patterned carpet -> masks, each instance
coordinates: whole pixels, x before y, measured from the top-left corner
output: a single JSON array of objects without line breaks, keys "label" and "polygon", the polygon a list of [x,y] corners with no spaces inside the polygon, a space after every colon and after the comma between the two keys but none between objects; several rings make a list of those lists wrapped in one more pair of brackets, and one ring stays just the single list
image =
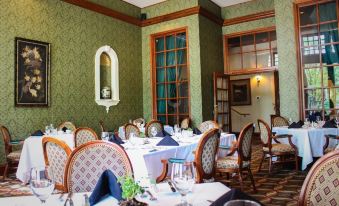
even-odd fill
[{"label": "patterned carpet", "polygon": [[[300,171],[296,172],[293,168],[293,165],[289,170],[288,166],[275,166],[270,176],[268,173],[268,161],[265,161],[260,172],[257,172],[262,154],[261,150],[261,146],[256,140],[252,147],[252,162],[251,167],[257,189],[257,193],[253,193],[251,184],[249,178],[245,179],[244,184],[244,192],[252,196],[265,205],[269,206],[280,205],[289,205],[287,206],[297,205],[300,190],[307,173],[304,171]],[[28,186],[23,184],[12,175],[4,182],[0,182],[0,197],[30,195],[32,194]],[[240,188],[237,177],[234,177],[230,187],[235,188]],[[224,179],[216,177],[221,181]]]}]

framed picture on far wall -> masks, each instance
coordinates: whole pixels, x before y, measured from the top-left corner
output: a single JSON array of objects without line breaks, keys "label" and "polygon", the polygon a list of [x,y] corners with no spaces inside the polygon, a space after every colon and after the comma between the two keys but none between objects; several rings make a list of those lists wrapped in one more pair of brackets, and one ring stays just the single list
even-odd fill
[{"label": "framed picture on far wall", "polygon": [[231,105],[234,106],[251,105],[251,94],[250,79],[242,79],[240,80],[232,80],[230,81],[231,87]]},{"label": "framed picture on far wall", "polygon": [[25,106],[30,107],[34,106],[47,107],[49,106],[49,94],[50,84],[49,80],[50,76],[50,45],[49,43],[32,40],[25,39],[16,37],[15,40],[15,106]]}]

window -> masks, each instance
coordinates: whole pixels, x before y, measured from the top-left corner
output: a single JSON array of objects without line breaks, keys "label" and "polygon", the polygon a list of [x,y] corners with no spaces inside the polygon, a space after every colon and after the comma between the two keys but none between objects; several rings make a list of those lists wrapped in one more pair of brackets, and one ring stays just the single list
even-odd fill
[{"label": "window", "polygon": [[320,1],[310,4],[299,4],[297,8],[298,26],[299,38],[300,42],[299,46],[300,52],[300,66],[302,74],[302,80],[301,84],[303,97],[302,101],[303,109],[302,113],[304,117],[308,117],[311,115],[320,116],[324,119],[328,119],[337,114],[339,114],[339,45],[337,8],[338,10],[338,0],[327,1]]},{"label": "window", "polygon": [[225,41],[226,61],[227,73],[245,72],[247,71],[254,70],[267,69],[274,68],[278,66],[278,61],[277,46],[276,33],[273,28],[262,31],[247,33],[241,35],[237,35],[225,36]]},{"label": "window", "polygon": [[189,117],[189,76],[188,59],[187,55],[188,51],[187,38],[187,33],[185,29],[173,31],[166,33],[152,35],[152,72],[153,78],[152,82],[153,88],[153,116],[164,124],[174,125],[180,123],[182,119]]}]

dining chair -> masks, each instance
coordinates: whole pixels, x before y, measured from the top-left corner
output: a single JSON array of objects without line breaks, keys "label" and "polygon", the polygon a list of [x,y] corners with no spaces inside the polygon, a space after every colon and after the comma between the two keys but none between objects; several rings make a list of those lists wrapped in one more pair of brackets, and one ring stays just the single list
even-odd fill
[{"label": "dining chair", "polygon": [[91,142],[86,143],[78,147],[73,151],[68,159],[66,166],[65,178],[66,188],[68,192],[89,192],[93,191],[100,176],[107,169],[112,171],[117,178],[126,176],[128,175],[133,176],[133,171],[131,163],[129,158],[127,154],[124,149],[120,146],[114,143],[104,141],[100,141],[96,140]]},{"label": "dining chair", "polygon": [[[274,163],[275,164],[278,164],[291,162],[295,162],[295,169],[298,170],[298,151],[297,146],[293,144],[291,139],[293,135],[286,135],[288,134],[280,135],[273,135],[269,126],[266,122],[261,119],[258,119],[258,125],[260,133],[260,139],[263,146],[263,151],[261,161],[258,169],[258,173],[261,169],[261,167],[264,160],[268,158],[269,160],[269,172],[270,174]],[[288,138],[288,144],[284,144],[277,140],[282,138]],[[275,157],[277,157],[277,161],[275,161],[271,160]],[[276,144],[272,144],[272,141],[276,142],[274,143]]]},{"label": "dining chair", "polygon": [[138,118],[132,121],[134,125],[141,124],[145,124],[145,120],[142,118]]},{"label": "dining chair", "polygon": [[1,125],[0,128],[4,143],[5,149],[5,157],[6,161],[3,176],[3,181],[4,181],[8,174],[8,169],[15,168],[14,164],[15,165],[19,163],[21,153],[21,149],[17,150],[13,150],[13,146],[23,145],[23,141],[15,142],[11,140],[11,136],[8,129],[5,126]]},{"label": "dining chair", "polygon": [[203,133],[212,128],[216,128],[219,129],[219,128],[218,124],[214,121],[210,120],[203,122],[199,125],[198,129]]},{"label": "dining chair", "polygon": [[339,176],[339,149],[328,153],[316,161],[308,173],[303,183],[299,197],[298,202],[298,206],[329,205],[338,205],[339,201],[339,188],[338,190],[339,182],[338,178]]},{"label": "dining chair", "polygon": [[[210,182],[214,180],[215,166],[215,162],[219,143],[220,134],[218,129],[214,128],[203,134],[199,142],[196,150],[194,154],[195,156],[194,160],[194,164],[196,168],[196,183]],[[163,165],[163,169],[161,175],[156,179],[157,183],[164,181],[167,177],[169,163],[174,164],[172,163],[183,161],[183,159],[171,158],[169,159],[162,159],[161,161]]]},{"label": "dining chair", "polygon": [[74,141],[75,147],[77,147],[88,142],[95,140],[99,140],[99,138],[95,132],[95,131],[90,128],[85,127],[81,127],[76,129],[74,135]]},{"label": "dining chair", "polygon": [[124,131],[126,140],[127,139],[129,139],[131,133],[133,133],[137,136],[139,137],[140,136],[140,132],[139,128],[135,125],[130,123],[128,123],[124,125]]},{"label": "dining chair", "polygon": [[151,121],[146,124],[145,131],[145,135],[148,137],[153,137],[152,132],[151,134],[151,130],[153,127],[156,128],[157,132],[159,132],[163,131],[163,126],[160,121],[154,120]]},{"label": "dining chair", "polygon": [[281,116],[277,115],[270,115],[271,123],[271,128],[276,127],[289,126],[289,123],[287,119]]},{"label": "dining chair", "polygon": [[[250,123],[243,128],[240,133],[237,143],[232,147],[230,152],[224,157],[218,158],[216,162],[216,173],[227,173],[229,178],[229,174],[236,173],[238,174],[238,176],[241,188],[243,191],[243,171],[247,171],[248,175],[250,178],[254,191],[256,192],[255,182],[254,181],[250,166],[251,166],[251,147],[252,139],[254,131],[254,124]],[[236,151],[239,156],[232,156]]]},{"label": "dining chair", "polygon": [[62,123],[58,126],[58,130],[61,130],[65,127],[70,130],[73,131],[77,130],[76,129],[76,127],[72,122],[66,121]]},{"label": "dining chair", "polygon": [[183,129],[188,129],[191,125],[191,119],[188,117],[184,118],[181,122],[180,127]]},{"label": "dining chair", "polygon": [[53,173],[55,185],[55,188],[61,191],[65,192],[67,191],[64,179],[65,170],[67,161],[72,151],[70,147],[63,141],[52,137],[44,137],[42,140],[42,144],[44,157],[45,165],[50,167]]},{"label": "dining chair", "polygon": [[[338,135],[325,135],[325,145],[323,147],[323,153],[326,154],[333,151],[338,147],[338,143],[339,137]],[[336,141],[336,145],[333,147],[329,147],[329,143],[331,139],[335,140]]]}]

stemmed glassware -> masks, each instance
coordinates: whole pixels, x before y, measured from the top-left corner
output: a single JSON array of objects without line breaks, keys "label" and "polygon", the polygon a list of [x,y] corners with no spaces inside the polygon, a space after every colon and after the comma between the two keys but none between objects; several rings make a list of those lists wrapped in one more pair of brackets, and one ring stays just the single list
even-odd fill
[{"label": "stemmed glassware", "polygon": [[194,185],[195,181],[195,171],[194,167],[193,162],[184,162],[180,163],[175,163],[172,165],[171,180],[174,186],[181,195],[181,203],[176,206],[187,206],[192,205],[187,202],[187,200],[186,195],[191,191]]},{"label": "stemmed glassware", "polygon": [[30,178],[30,187],[34,195],[39,198],[42,204],[46,202],[46,201],[52,193],[54,189],[55,186],[53,173],[50,167],[46,166],[47,167],[39,167],[33,168],[31,169]]},{"label": "stemmed glassware", "polygon": [[151,131],[152,137],[155,137],[156,136],[158,132],[156,127],[151,127]]},{"label": "stemmed glassware", "polygon": [[102,140],[108,141],[109,139],[109,132],[102,132],[101,136]]}]

